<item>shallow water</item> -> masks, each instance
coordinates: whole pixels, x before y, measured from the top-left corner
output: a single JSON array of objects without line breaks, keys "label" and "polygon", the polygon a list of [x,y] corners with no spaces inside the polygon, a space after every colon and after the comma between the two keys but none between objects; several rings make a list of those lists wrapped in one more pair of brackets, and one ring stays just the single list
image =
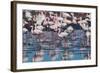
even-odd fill
[{"label": "shallow water", "polygon": [[[70,60],[79,60],[90,59],[89,57],[91,54],[91,48],[89,47],[84,46],[87,44],[84,44],[86,39],[84,33],[85,32],[78,30],[80,31],[76,31],[71,34],[66,38],[62,39],[59,39],[57,35],[57,33],[53,32],[54,33],[50,32],[45,32],[44,36],[46,37],[44,38],[42,35],[42,41],[43,39],[47,39],[45,41],[41,43],[40,41],[41,37],[40,35],[33,35],[32,33],[28,32],[23,33],[23,62],[36,62],[38,61],[33,61],[33,59],[37,59],[41,57],[44,59],[40,60],[40,61],[44,62],[45,61],[55,61]],[[38,55],[35,53],[39,52]],[[67,46],[67,47],[64,46],[68,45]],[[42,56],[41,54],[42,52]],[[66,40],[67,39],[67,42]],[[59,42],[56,42],[57,41]]]}]

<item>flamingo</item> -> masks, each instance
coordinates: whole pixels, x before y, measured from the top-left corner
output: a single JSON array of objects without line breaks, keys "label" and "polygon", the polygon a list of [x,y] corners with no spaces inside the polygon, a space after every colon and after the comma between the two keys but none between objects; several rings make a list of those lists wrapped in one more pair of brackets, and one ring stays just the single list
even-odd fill
[{"label": "flamingo", "polygon": [[67,30],[69,33],[73,31],[74,30],[72,26],[69,26],[67,29]]},{"label": "flamingo", "polygon": [[28,30],[25,28],[23,28],[23,32],[27,32]]},{"label": "flamingo", "polygon": [[34,33],[39,34],[43,33],[43,31],[41,30],[36,29],[35,28]]},{"label": "flamingo", "polygon": [[28,20],[31,20],[32,16],[31,12],[27,10],[26,9],[25,16]]},{"label": "flamingo", "polygon": [[61,27],[62,26],[63,27],[67,25],[67,23],[62,23]]},{"label": "flamingo", "polygon": [[36,18],[37,24],[40,25],[42,25],[40,24],[44,21],[42,20],[45,20],[45,16],[42,11],[39,15],[38,13],[38,16]]},{"label": "flamingo", "polygon": [[62,33],[58,33],[58,36],[62,38],[68,36],[68,33],[66,32],[60,32]]},{"label": "flamingo", "polygon": [[64,12],[63,15],[63,17],[71,17],[71,15],[67,13]]},{"label": "flamingo", "polygon": [[89,30],[89,27],[86,25],[87,21],[85,20],[81,20],[83,21],[79,21],[80,26],[85,30]]},{"label": "flamingo", "polygon": [[36,26],[34,31],[33,29],[33,26],[30,27],[32,27],[31,32],[36,34],[40,34],[43,33],[42,29],[44,28],[41,26]]}]

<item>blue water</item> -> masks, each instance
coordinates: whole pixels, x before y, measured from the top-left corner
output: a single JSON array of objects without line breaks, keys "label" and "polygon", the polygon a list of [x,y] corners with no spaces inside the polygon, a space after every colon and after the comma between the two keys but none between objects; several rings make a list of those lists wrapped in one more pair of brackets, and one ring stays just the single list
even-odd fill
[{"label": "blue water", "polygon": [[[86,52],[79,50],[81,48],[73,48],[71,49],[76,49],[77,51],[78,52],[74,51],[72,52],[73,51],[68,51],[72,53],[70,54],[74,56],[72,57],[71,58],[69,53],[69,58],[66,60],[83,60],[85,56],[86,55],[91,51],[89,50],[84,51]],[[26,52],[26,57],[28,58],[27,62],[32,62],[32,60],[34,56],[36,53],[36,51],[30,51],[32,50]],[[50,57],[49,52],[49,50],[45,51],[47,50],[44,50],[43,61],[52,61],[51,58],[53,57]],[[62,59],[63,53],[65,52],[62,51],[57,54],[59,56],[54,60],[57,61],[61,61]],[[89,49],[88,47],[87,49]],[[83,52],[85,53],[82,53]]]},{"label": "blue water", "polygon": [[[50,56],[50,51],[57,51],[59,52],[54,54],[57,56],[54,61],[70,60],[82,60],[87,59],[85,58],[89,55],[87,54],[91,54],[90,51],[91,53],[91,48],[89,47],[84,47],[83,51],[82,49],[81,51],[81,47],[83,43],[80,41],[84,40],[84,32],[82,31],[77,31],[73,33],[68,37],[69,42],[71,43],[69,47],[70,48],[65,48],[62,46],[62,42],[59,42],[60,47],[56,48],[58,47],[54,48],[48,48],[44,50],[43,49],[45,48],[42,48],[42,50],[44,53],[42,57],[43,57],[43,60],[41,61],[52,61],[52,56]],[[36,54],[36,52],[40,50],[40,45],[36,36],[33,35],[29,32],[25,33],[27,32],[23,33],[23,58],[23,62],[34,62],[32,61],[34,57]],[[68,53],[67,56],[64,56],[64,54],[67,50]],[[49,36],[49,40],[51,37],[53,36]],[[51,35],[49,32],[48,35]],[[25,59],[27,58],[27,60],[24,60]],[[74,35],[74,39],[73,37]],[[76,35],[78,36],[75,36]]]}]

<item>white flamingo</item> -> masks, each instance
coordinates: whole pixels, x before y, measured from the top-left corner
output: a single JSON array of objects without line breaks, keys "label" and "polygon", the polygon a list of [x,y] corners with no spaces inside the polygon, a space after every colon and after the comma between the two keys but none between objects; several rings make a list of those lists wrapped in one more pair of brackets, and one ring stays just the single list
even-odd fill
[{"label": "white flamingo", "polygon": [[42,20],[45,20],[45,16],[42,11],[40,15],[39,13],[38,16],[36,18],[37,24],[40,25],[42,25],[40,24],[44,21]]},{"label": "white flamingo", "polygon": [[83,21],[79,21],[80,26],[85,30],[89,30],[89,28],[87,24],[86,26],[87,21],[85,20],[81,20]]},{"label": "white flamingo", "polygon": [[62,26],[63,27],[67,25],[67,23],[62,23],[61,27]]},{"label": "white flamingo", "polygon": [[43,33],[43,31],[36,29],[35,28],[34,33],[39,34]]},{"label": "white flamingo", "polygon": [[60,32],[62,33],[58,33],[58,36],[62,38],[65,37],[69,36],[68,35],[68,33],[66,32]]},{"label": "white flamingo", "polygon": [[32,27],[31,32],[36,34],[40,34],[43,33],[42,29],[44,28],[41,26],[36,26],[34,31],[33,29],[33,26],[30,27]]},{"label": "white flamingo", "polygon": [[29,20],[31,20],[32,16],[31,12],[26,10],[25,15],[25,17]]},{"label": "white flamingo", "polygon": [[23,28],[23,32],[27,32],[28,30],[25,28]]},{"label": "white flamingo", "polygon": [[74,30],[72,26],[69,26],[67,29],[67,30],[69,33],[73,31]]},{"label": "white flamingo", "polygon": [[63,17],[71,17],[71,15],[67,13],[64,12],[63,15]]}]

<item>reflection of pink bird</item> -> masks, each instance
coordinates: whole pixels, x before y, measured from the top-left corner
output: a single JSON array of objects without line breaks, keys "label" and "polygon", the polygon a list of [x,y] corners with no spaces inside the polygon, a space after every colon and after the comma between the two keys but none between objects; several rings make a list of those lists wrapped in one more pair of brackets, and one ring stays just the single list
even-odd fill
[{"label": "reflection of pink bird", "polygon": [[27,62],[28,61],[28,57],[24,57],[26,58],[23,58],[23,62]]},{"label": "reflection of pink bird", "polygon": [[67,51],[66,50],[63,54],[62,59],[64,60],[69,58],[69,52]]},{"label": "reflection of pink bird", "polygon": [[44,51],[42,50],[39,51],[38,52],[37,50],[36,55],[40,55],[43,56],[44,55]]},{"label": "reflection of pink bird", "polygon": [[37,57],[33,57],[33,62],[38,62],[43,61],[43,57],[41,56],[35,56]]},{"label": "reflection of pink bird", "polygon": [[44,52],[45,51],[41,50],[36,52],[36,56],[33,57],[33,61],[38,62],[43,61],[43,58]]},{"label": "reflection of pink bird", "polygon": [[73,58],[74,56],[72,52],[69,52],[69,58]]},{"label": "reflection of pink bird", "polygon": [[50,55],[52,61],[57,60],[55,59],[59,56],[55,53],[57,52],[53,50],[51,51],[49,51],[49,55]]},{"label": "reflection of pink bird", "polygon": [[55,61],[57,59],[58,55],[54,55],[56,56],[52,56],[51,59],[53,61]]},{"label": "reflection of pink bird", "polygon": [[86,32],[87,42],[88,47],[90,45],[90,41],[89,43],[91,34],[89,31]]},{"label": "reflection of pink bird", "polygon": [[80,48],[81,51],[86,50],[86,48]]}]

